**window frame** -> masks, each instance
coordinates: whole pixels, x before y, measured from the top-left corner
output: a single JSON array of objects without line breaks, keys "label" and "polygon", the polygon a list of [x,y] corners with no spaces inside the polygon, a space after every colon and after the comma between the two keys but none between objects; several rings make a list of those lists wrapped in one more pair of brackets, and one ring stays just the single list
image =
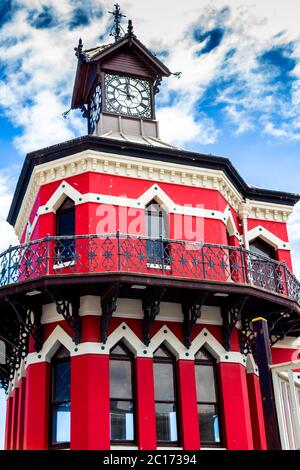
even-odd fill
[{"label": "window frame", "polygon": [[[249,242],[249,249],[251,253],[255,256],[256,255],[260,257],[265,257],[267,262],[269,260],[273,260],[277,261],[276,254],[276,248],[275,248],[269,243],[265,241],[259,237],[255,238]],[[255,247],[257,243],[258,247]],[[255,251],[256,248],[259,251]],[[265,252],[264,250],[265,247]]]},{"label": "window frame", "polygon": [[[157,421],[156,404],[164,403],[169,404],[175,404],[176,415],[177,437],[177,441],[159,441],[157,438],[157,426],[156,429],[156,439],[157,447],[179,447],[182,441],[181,434],[180,418],[179,413],[180,412],[179,407],[178,379],[177,367],[177,363],[176,358],[168,348],[162,343],[156,350],[153,354],[153,366],[155,363],[160,364],[172,364],[173,376],[174,401],[166,400],[156,400],[155,393],[155,388],[154,389],[155,420]],[[163,358],[155,357],[155,352],[161,348],[166,351],[169,357]],[[154,382],[154,388],[155,384]]]},{"label": "window frame", "polygon": [[[200,447],[211,448],[224,448],[224,441],[223,416],[221,401],[220,375],[219,370],[216,359],[214,358],[206,348],[202,346],[195,355],[195,368],[195,370],[197,366],[209,366],[213,368],[213,372],[214,382],[215,388],[216,402],[210,402],[198,401],[197,390],[197,378],[196,381],[196,394],[197,404],[198,422],[200,437]],[[218,419],[219,429],[220,442],[216,442],[214,443],[206,441],[202,441],[201,436],[200,427],[200,423],[198,409],[198,405],[214,405],[217,412]],[[208,355],[208,360],[200,359],[196,358],[197,355],[201,350]],[[195,372],[195,378],[197,377]]]},{"label": "window frame", "polygon": [[[56,211],[55,218],[55,235],[60,238],[55,242],[55,252],[58,257],[58,265],[75,261],[76,257],[75,256],[75,238],[67,238],[70,237],[75,237],[76,231],[76,208],[74,200],[67,196]],[[68,234],[60,234],[60,218],[62,215],[72,213],[73,217],[73,228],[72,233]],[[70,207],[64,208],[65,202],[72,203]],[[63,248],[61,255],[59,252],[60,244]],[[66,251],[66,253],[63,252]]]},{"label": "window frame", "polygon": [[[146,242],[146,253],[149,267],[153,267],[162,268],[162,264],[166,269],[170,264],[170,260],[169,225],[169,213],[156,199],[152,199],[145,207],[145,216]],[[158,230],[159,234],[158,237],[152,237],[151,230],[154,219],[158,221]],[[159,252],[159,256],[153,257],[152,252],[157,250]],[[152,206],[156,206],[160,209],[157,211],[151,209]]]},{"label": "window frame", "polygon": [[[71,440],[66,442],[53,442],[53,418],[54,410],[55,406],[66,403],[70,403],[70,415],[71,413],[71,359],[70,354],[68,357],[58,358],[53,357],[50,363],[51,370],[50,371],[50,398],[49,403],[50,401],[49,432],[49,445],[50,449],[70,449]],[[56,381],[55,383],[55,371],[57,364],[68,363],[70,370],[70,400],[66,401],[54,401],[53,399]],[[71,426],[70,428],[70,439],[71,437]]]},{"label": "window frame", "polygon": [[[112,347],[111,351],[119,345],[128,355],[115,354],[109,353],[109,366],[111,361],[118,361],[131,362],[131,382],[132,400],[133,428],[133,440],[111,440],[111,424],[110,427],[110,444],[115,446],[118,445],[131,446],[136,445],[137,439],[137,417],[136,413],[137,409],[136,402],[136,383],[135,376],[136,378],[135,369],[135,360],[134,355],[123,341],[121,340]],[[109,393],[110,411],[110,419],[111,417],[111,401],[120,401],[127,402],[131,400],[122,398],[111,398],[111,395]]]}]

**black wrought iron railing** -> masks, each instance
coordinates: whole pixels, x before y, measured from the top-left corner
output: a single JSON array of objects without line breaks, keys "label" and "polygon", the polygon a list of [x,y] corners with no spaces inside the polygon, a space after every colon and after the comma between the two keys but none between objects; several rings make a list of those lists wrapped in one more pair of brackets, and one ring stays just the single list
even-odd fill
[{"label": "black wrought iron railing", "polygon": [[57,237],[48,237],[10,248],[0,255],[0,287],[49,276],[101,274],[118,272],[123,273],[130,273],[196,280],[203,280],[242,284],[259,287],[275,293],[281,294],[300,302],[300,283],[284,264],[263,256],[259,255],[240,247],[160,239],[153,239],[117,233],[112,235],[99,236],[95,235],[88,235]]}]

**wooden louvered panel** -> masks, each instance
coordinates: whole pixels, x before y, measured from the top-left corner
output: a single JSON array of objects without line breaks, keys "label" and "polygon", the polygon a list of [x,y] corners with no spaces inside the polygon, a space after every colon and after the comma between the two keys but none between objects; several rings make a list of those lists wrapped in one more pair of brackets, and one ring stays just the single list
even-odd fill
[{"label": "wooden louvered panel", "polygon": [[102,69],[107,70],[114,72],[140,76],[149,78],[154,76],[153,71],[149,68],[145,62],[140,59],[137,55],[127,52],[120,52],[119,52],[102,63]]}]

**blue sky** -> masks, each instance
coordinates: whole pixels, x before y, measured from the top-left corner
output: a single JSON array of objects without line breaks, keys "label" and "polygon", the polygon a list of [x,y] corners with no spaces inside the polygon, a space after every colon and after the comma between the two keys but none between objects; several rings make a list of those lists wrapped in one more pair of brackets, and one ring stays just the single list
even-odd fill
[{"label": "blue sky", "polygon": [[[162,139],[186,148],[229,157],[247,183],[257,186],[300,193],[300,34],[299,29],[300,3],[294,0],[226,0],[190,0],[186,2],[152,0],[120,1],[123,12],[133,19],[135,34],[174,71],[182,71],[181,79],[172,77],[164,81],[157,103]],[[5,220],[18,174],[27,152],[87,133],[86,126],[78,112],[71,112],[66,120],[61,114],[69,108],[76,63],[73,49],[81,36],[86,49],[111,40],[107,34],[111,25],[111,17],[105,13],[113,8],[113,1],[89,0],[0,0],[0,250],[17,241]],[[300,275],[300,209],[297,205],[289,224],[296,273]],[[3,401],[0,397],[0,443],[1,439],[1,421],[4,417]]]}]

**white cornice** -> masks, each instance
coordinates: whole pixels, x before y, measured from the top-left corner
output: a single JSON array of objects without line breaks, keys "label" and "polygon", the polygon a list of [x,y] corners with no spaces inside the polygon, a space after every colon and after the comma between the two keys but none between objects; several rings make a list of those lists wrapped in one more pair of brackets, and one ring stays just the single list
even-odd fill
[{"label": "white cornice", "polygon": [[248,210],[248,219],[258,219],[270,221],[281,222],[287,223],[289,217],[293,211],[293,207],[286,205],[282,204],[282,205],[258,201],[255,201],[247,199],[245,204],[240,207],[240,211],[243,211],[243,207],[246,206]]}]

